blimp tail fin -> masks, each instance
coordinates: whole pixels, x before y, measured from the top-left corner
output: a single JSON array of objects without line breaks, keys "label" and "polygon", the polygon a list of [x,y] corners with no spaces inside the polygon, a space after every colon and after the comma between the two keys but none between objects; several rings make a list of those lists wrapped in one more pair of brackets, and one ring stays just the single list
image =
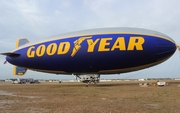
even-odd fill
[{"label": "blimp tail fin", "polygon": [[17,53],[7,52],[5,53],[0,53],[0,55],[3,55],[13,57],[17,57],[21,55]]},{"label": "blimp tail fin", "polygon": [[[17,48],[25,44],[29,43],[29,40],[25,38],[21,38],[23,39],[17,39],[16,42],[16,48]],[[5,53],[0,53],[0,55],[3,55],[13,57],[17,57],[21,55],[17,53],[7,52]]]},{"label": "blimp tail fin", "polygon": [[26,68],[18,67],[19,66],[14,66],[13,71],[13,75],[17,76],[21,76],[25,75],[25,74],[27,70]]},{"label": "blimp tail fin", "polygon": [[16,42],[16,48],[17,48],[25,44],[29,43],[29,40],[25,38],[21,38],[23,39],[17,39]]}]

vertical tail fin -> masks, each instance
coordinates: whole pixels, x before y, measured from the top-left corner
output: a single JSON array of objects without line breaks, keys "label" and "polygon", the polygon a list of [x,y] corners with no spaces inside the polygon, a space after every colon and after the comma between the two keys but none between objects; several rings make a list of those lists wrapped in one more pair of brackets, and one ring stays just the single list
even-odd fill
[{"label": "vertical tail fin", "polygon": [[29,40],[25,38],[21,39],[17,39],[16,42],[16,48],[17,48],[25,44],[29,43]]},{"label": "vertical tail fin", "polygon": [[[14,66],[13,71],[13,75],[18,76],[22,76],[26,73],[27,69],[25,68]],[[29,40],[25,38],[21,39],[17,39],[16,42],[16,48],[17,48],[25,44],[29,43]]]},{"label": "vertical tail fin", "polygon": [[13,75],[18,76],[22,76],[26,73],[27,69],[25,68],[14,66],[13,71]]}]

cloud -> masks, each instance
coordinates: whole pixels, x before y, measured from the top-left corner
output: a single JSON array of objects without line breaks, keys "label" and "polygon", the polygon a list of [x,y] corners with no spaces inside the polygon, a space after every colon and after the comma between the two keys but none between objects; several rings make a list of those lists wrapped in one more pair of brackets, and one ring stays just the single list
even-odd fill
[{"label": "cloud", "polygon": [[[11,0],[0,0],[0,52],[12,51],[15,47],[15,42],[17,38],[29,38],[30,41],[35,41],[48,36],[74,31],[86,29],[100,28],[107,27],[133,27],[144,28],[159,31],[170,36],[175,40],[177,44],[180,44],[180,25],[179,21],[180,15],[180,6],[179,8],[180,0],[175,0],[171,1],[167,0],[131,1],[133,0],[83,0],[81,1],[65,0]],[[4,56],[0,56],[0,61],[4,62]],[[172,57],[169,61],[176,59],[176,57]],[[173,64],[177,68],[178,62],[174,62],[177,64]],[[35,72],[29,73],[35,76]],[[174,56],[178,56],[177,52]],[[172,65],[168,63],[164,65]],[[0,68],[2,68],[1,64]]]},{"label": "cloud", "polygon": [[[138,27],[156,29],[164,29],[167,27],[164,27],[166,23],[166,25],[171,21],[176,17],[177,18],[179,12],[178,10],[179,8],[177,4],[179,4],[179,2],[172,2],[167,0],[161,1],[163,0],[155,1],[140,1],[142,2],[125,1],[119,0],[121,1],[113,0],[104,1],[102,0],[90,0],[92,1],[85,0],[84,3],[85,6],[95,14],[100,22],[100,26],[108,27],[111,26],[121,27],[125,26],[132,27]],[[172,11],[172,8],[175,7],[178,9],[176,11]]]}]

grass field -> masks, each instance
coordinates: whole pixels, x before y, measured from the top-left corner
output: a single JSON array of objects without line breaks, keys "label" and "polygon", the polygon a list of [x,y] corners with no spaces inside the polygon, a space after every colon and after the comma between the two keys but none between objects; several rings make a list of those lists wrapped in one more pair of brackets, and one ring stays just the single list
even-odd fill
[{"label": "grass field", "polygon": [[90,85],[89,87],[85,87],[85,85],[81,83],[61,83],[63,84],[53,83],[29,84],[13,84],[1,82],[0,85],[0,113],[179,113],[180,111],[180,87],[177,87],[177,84],[171,84],[168,86],[162,87],[154,86],[156,87],[151,86],[147,87],[141,87],[137,84],[125,83],[118,82],[108,83],[100,83],[96,85]]}]

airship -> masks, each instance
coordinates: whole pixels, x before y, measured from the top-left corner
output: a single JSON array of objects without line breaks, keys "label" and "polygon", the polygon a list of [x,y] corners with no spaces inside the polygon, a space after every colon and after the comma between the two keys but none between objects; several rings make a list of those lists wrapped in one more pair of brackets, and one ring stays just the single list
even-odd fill
[{"label": "airship", "polygon": [[156,31],[138,28],[120,28],[104,28],[85,30],[67,33],[46,38],[42,40],[33,43],[29,43],[28,39],[18,39],[16,42],[16,49],[11,52],[1,53],[1,54],[6,56],[6,61],[15,66],[13,72],[16,75],[24,75],[28,69],[30,70],[48,73],[73,75],[77,78],[86,83],[91,82],[99,82],[100,76],[102,74],[118,74],[128,72],[135,71],[153,66],[161,63],[171,57],[176,50],[177,46],[174,40],[168,36],[162,33]]}]

